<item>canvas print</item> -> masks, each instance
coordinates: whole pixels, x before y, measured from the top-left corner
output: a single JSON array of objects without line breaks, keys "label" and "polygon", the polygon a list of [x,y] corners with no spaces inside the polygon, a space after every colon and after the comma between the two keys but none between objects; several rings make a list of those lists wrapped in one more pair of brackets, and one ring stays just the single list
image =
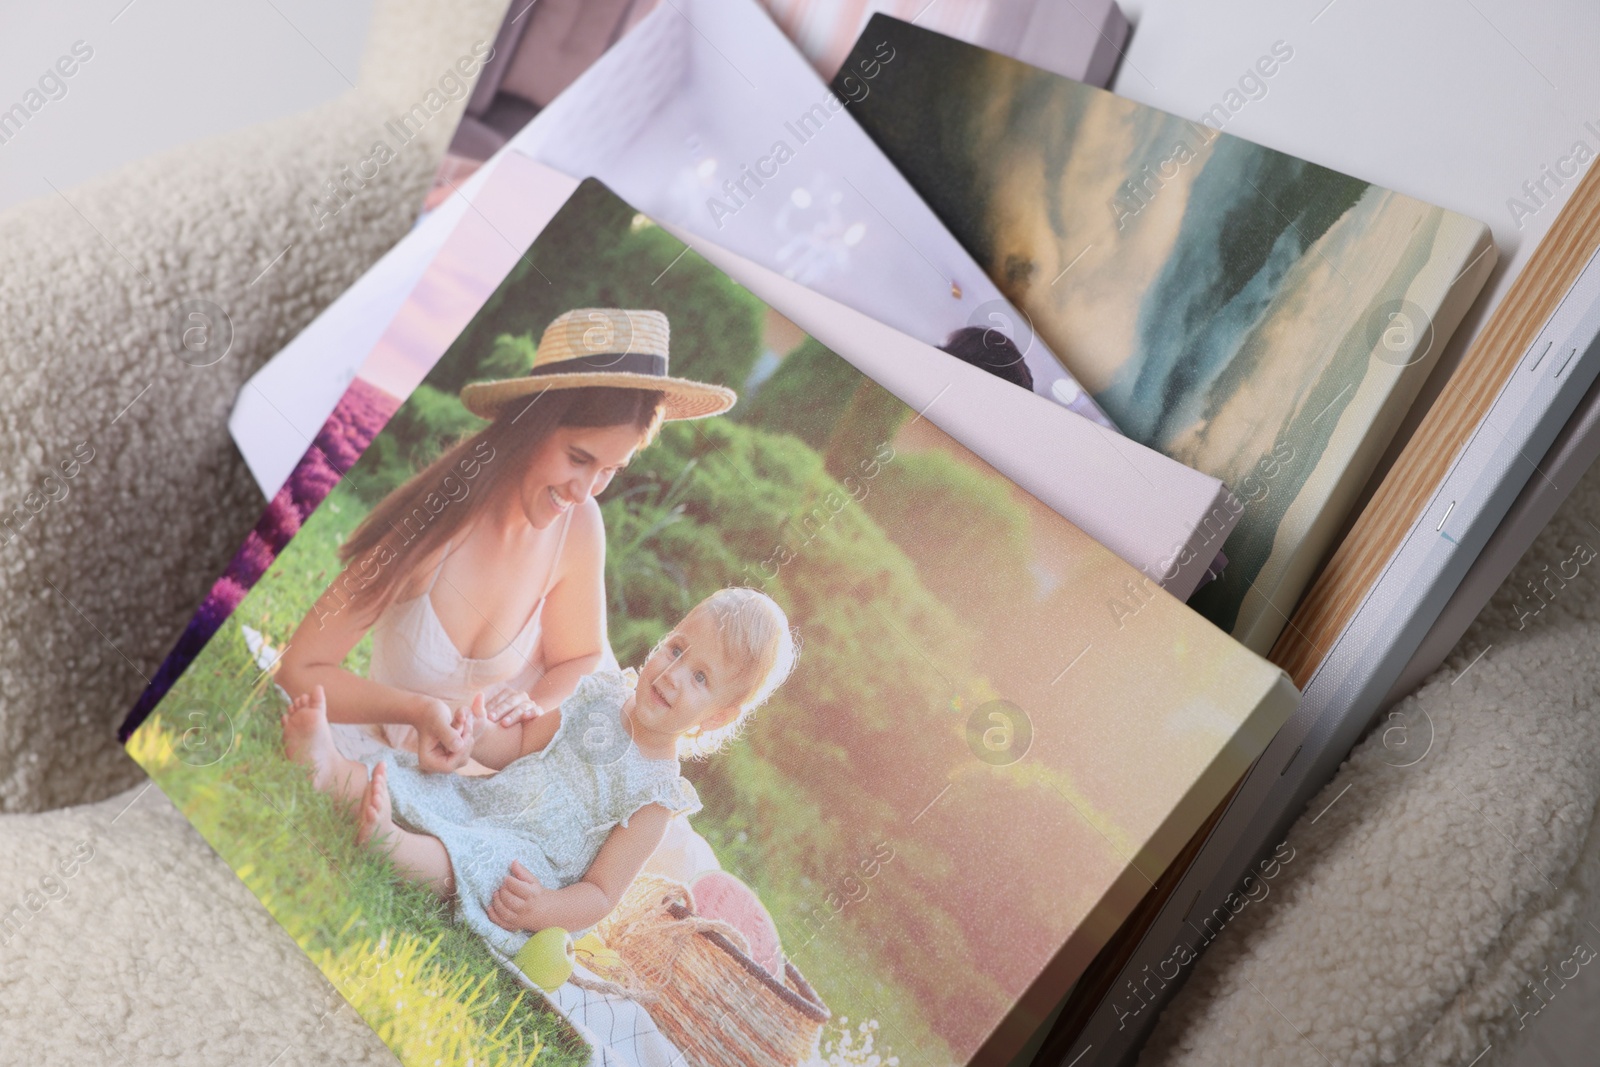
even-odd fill
[{"label": "canvas print", "polygon": [[[1219,131],[1227,115],[1191,121],[881,15],[860,37],[854,56],[892,47],[898,56],[853,114],[1126,435],[1227,483],[1240,498],[1241,521],[1224,546],[1228,568],[1192,601],[1197,610],[1259,651],[1270,647],[1456,322],[1495,262],[1487,227],[1457,214]],[[1275,63],[1288,58],[1293,46],[1279,41]]]},{"label": "canvas print", "polygon": [[[123,741],[157,703],[308,516],[433,366],[580,183],[513,152],[494,162],[473,206],[439,247],[396,311],[378,298],[345,315],[339,337],[330,336],[329,312],[294,342],[294,361],[305,371],[316,360],[318,381],[274,375],[242,393],[234,417],[252,395],[273,419],[274,437],[238,438],[256,473],[277,487],[268,506],[188,623],[118,730]],[[1205,576],[1206,565],[1233,525],[1217,480],[1023,399],[987,393],[977,407],[942,406],[933,420],[1039,497],[1042,502],[1135,566],[1148,566],[1163,588],[1185,600]],[[699,246],[720,268],[832,339],[840,354],[896,391],[892,378],[947,382],[960,373],[949,367],[918,369],[915,342],[791,282],[775,294],[754,263],[731,265],[724,250]],[[336,382],[340,398],[309,441],[283,433],[290,397],[316,391]],[[355,377],[328,368],[341,343],[369,349]],[[1068,482],[1055,477],[1062,466],[1077,466],[1087,475]],[[265,474],[263,467],[282,463],[282,475]],[[995,411],[1004,411],[1004,427],[996,426]],[[1120,484],[1132,491],[1107,493]]]},{"label": "canvas print", "polygon": [[[432,210],[656,6],[659,0],[542,0],[535,6],[510,6],[491,46],[427,198],[424,210]],[[1110,61],[1126,35],[1126,24],[1109,0],[1088,5],[1090,14],[1059,21],[1048,18],[1039,0],[946,0],[935,6],[919,0],[852,0],[820,6],[803,0],[762,0],[762,5],[823,79],[835,76],[869,15],[878,10],[923,19],[923,25],[1014,54],[1022,50],[1050,53],[1059,72],[1101,84],[1110,77]]]},{"label": "canvas print", "polygon": [[897,59],[892,47],[854,58],[829,90],[757,4],[681,0],[655,8],[512,140],[508,148],[575,177],[597,176],[650,216],[714,243],[1113,429],[1113,423],[1030,331],[993,282],[851,118],[852,111]]},{"label": "canvas print", "polygon": [[[876,67],[853,68],[850,93],[833,94],[755,0],[676,0],[670,5],[637,3],[620,23],[615,3],[546,0],[510,9],[461,126],[465,137],[480,103],[509,114],[539,112],[525,127],[515,122],[493,138],[498,169],[514,156],[529,156],[574,178],[598,177],[662,223],[677,224],[925,341],[1022,384],[1109,428],[1112,424],[1035,339],[1026,344],[1020,361],[1010,332],[1020,316],[846,114],[848,101],[866,90]],[[229,429],[266,495],[274,495],[350,380],[375,335],[360,320],[386,321],[445,234],[475,210],[485,174],[450,179],[448,208],[425,220],[253,377],[235,400]],[[923,17],[945,25],[943,13],[986,13],[968,28],[1012,23],[1025,7],[1040,15],[1057,6],[1029,0],[946,0]],[[513,68],[566,87],[546,104],[502,92]],[[601,60],[569,86],[565,81],[589,67],[587,48],[615,36]],[[802,20],[866,17],[853,1],[830,17],[813,8]],[[1070,8],[1066,13],[1094,41],[1104,40]],[[1031,32],[1024,37],[1036,48],[1049,36]],[[739,72],[755,72],[759,92]],[[284,433],[285,419],[301,431]]]},{"label": "canvas print", "polygon": [[1209,626],[595,182],[583,183],[414,393],[398,407],[371,381],[351,393],[391,416],[128,742],[130,752],[405,1063],[957,1064],[1005,1061],[1021,1039],[1003,1024],[1065,989],[1286,717],[1295,699],[1281,673]]}]

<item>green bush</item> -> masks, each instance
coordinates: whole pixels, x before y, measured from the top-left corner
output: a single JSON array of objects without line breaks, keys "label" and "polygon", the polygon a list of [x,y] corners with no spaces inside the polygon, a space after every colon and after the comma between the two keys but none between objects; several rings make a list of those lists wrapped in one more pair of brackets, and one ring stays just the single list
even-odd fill
[{"label": "green bush", "polygon": [[615,198],[586,196],[580,190],[572,202],[584,201],[586,210],[562,210],[555,217],[449,349],[429,379],[440,388],[455,392],[468,381],[497,376],[484,365],[502,335],[536,344],[547,325],[561,313],[578,307],[621,307],[665,310],[670,319],[670,366],[673,374],[740,387],[760,355],[766,307],[760,300],[692,252],[682,256],[684,245]]},{"label": "green bush", "polygon": [[361,500],[370,507],[435,459],[459,439],[474,432],[487,423],[466,409],[457,395],[426,383],[419,385],[362,455],[357,470],[350,480]]},{"label": "green bush", "polygon": [[479,367],[480,377],[487,379],[499,379],[524,376],[532,368],[537,349],[537,341],[530,335],[500,334],[495,340]]},{"label": "green bush", "polygon": [[808,337],[784,357],[772,375],[736,414],[741,421],[773,431],[793,434],[818,451],[824,450],[828,438],[863,379],[853,366],[812,338]]}]

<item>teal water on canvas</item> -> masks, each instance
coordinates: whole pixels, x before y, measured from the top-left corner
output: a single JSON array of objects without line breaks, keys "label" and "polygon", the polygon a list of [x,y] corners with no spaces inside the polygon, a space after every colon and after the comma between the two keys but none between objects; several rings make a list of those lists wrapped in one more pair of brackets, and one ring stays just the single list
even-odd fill
[{"label": "teal water on canvas", "polygon": [[1238,526],[1226,542],[1227,572],[1190,601],[1207,618],[1264,652],[1333,536],[1327,518],[1351,506],[1350,477],[1377,458],[1365,442],[1386,440],[1397,417],[1385,404],[1404,358],[1387,366],[1375,359],[1375,337],[1387,306],[1422,291],[1446,292],[1479,238],[1464,219],[1366,182],[881,15],[869,25],[857,47],[892,45],[897,57],[851,112],[1055,352],[1128,436],[1227,483],[1245,502]]},{"label": "teal water on canvas", "polygon": [[1173,435],[1208,415],[1206,397],[1225,385],[1225,376],[1284,284],[1292,267],[1367,188],[1368,184],[1237,139],[1223,138],[1200,166],[1172,253],[1139,309],[1138,346],[1111,387],[1100,394],[1126,433],[1156,448],[1171,446]]}]

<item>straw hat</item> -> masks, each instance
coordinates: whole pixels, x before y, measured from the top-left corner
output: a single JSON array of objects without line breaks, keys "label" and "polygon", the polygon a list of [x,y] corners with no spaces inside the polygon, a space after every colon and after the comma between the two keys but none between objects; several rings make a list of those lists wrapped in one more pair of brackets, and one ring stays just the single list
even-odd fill
[{"label": "straw hat", "polygon": [[459,394],[468,410],[484,418],[494,418],[511,403],[550,390],[599,386],[660,391],[665,397],[665,420],[697,419],[718,414],[731,408],[738,397],[733,390],[717,385],[668,376],[669,323],[660,311],[584,308],[567,311],[548,324],[538,344],[533,367],[527,377],[470,383]]}]

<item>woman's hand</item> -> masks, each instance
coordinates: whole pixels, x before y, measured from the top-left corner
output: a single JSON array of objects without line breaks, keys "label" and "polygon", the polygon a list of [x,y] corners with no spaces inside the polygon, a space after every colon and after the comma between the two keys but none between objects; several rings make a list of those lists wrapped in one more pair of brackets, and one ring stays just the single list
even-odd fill
[{"label": "woman's hand", "polygon": [[489,919],[502,928],[511,931],[536,932],[550,924],[542,921],[542,902],[552,891],[543,886],[519,861],[514,860],[507,877],[493,895],[486,911]]},{"label": "woman's hand", "polygon": [[448,733],[454,740],[448,743],[444,741],[423,741],[419,727],[418,768],[428,773],[448,773],[460,770],[470,762],[476,741],[488,727],[482,691],[475,694],[472,704],[455,709],[449,720]]},{"label": "woman's hand", "polygon": [[545,711],[528,693],[514,689],[506,689],[497,694],[486,703],[485,710],[489,721],[504,727],[510,727],[543,715]]},{"label": "woman's hand", "polygon": [[485,708],[483,691],[478,691],[470,705],[457,709],[454,723],[458,731],[465,740],[469,754],[472,746],[489,728],[489,722]]},{"label": "woman's hand", "polygon": [[465,764],[471,753],[471,736],[462,731],[463,712],[459,709],[454,711],[442,700],[428,698],[410,720],[418,734],[418,769],[428,773],[448,773]]}]

